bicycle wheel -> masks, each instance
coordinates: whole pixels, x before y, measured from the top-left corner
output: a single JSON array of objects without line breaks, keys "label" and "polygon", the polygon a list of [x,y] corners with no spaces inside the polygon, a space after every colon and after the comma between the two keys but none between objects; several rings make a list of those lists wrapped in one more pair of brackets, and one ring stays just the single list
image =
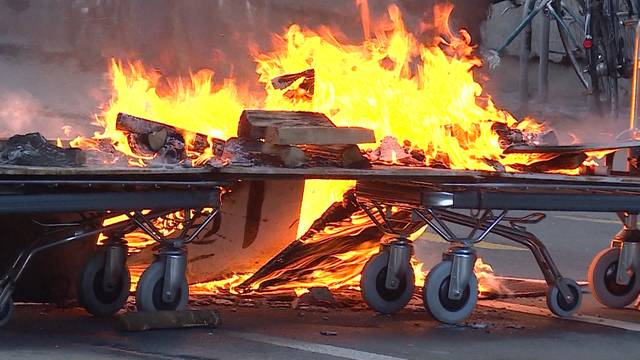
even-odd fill
[{"label": "bicycle wheel", "polygon": [[603,2],[598,2],[592,4],[591,13],[591,20],[589,24],[589,31],[592,37],[592,45],[589,49],[589,74],[591,78],[591,85],[592,95],[595,102],[596,110],[602,115],[617,119],[619,111],[618,106],[618,85],[617,81],[619,76],[617,66],[618,42],[616,38],[616,28],[617,18],[615,12],[608,14],[607,12],[613,0],[607,0]]},{"label": "bicycle wheel", "polygon": [[631,78],[633,70],[633,64],[634,38],[635,26],[637,25],[638,13],[637,0],[635,6],[633,0],[609,0],[609,4],[610,8],[609,13],[615,13],[615,20],[614,27],[617,50],[617,67],[620,77],[625,78]]}]

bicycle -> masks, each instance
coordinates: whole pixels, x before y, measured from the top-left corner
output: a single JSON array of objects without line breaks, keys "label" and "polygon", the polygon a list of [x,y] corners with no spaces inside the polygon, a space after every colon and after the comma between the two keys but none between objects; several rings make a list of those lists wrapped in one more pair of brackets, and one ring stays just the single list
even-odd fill
[{"label": "bicycle", "polygon": [[585,9],[587,10],[584,47],[587,51],[589,64],[588,70],[591,81],[591,93],[601,114],[617,119],[620,112],[620,105],[618,79],[622,78],[627,79],[631,78],[633,69],[633,42],[635,25],[638,21],[638,9],[640,9],[640,0],[633,2],[629,0],[585,0]]},{"label": "bicycle", "polygon": [[[524,31],[525,35],[520,55],[520,89],[521,101],[526,102],[528,98],[528,73],[527,69],[531,47],[531,24],[534,17],[541,13],[546,15],[544,19],[539,54],[540,59],[538,83],[538,94],[541,101],[546,101],[548,83],[549,27],[551,18],[555,19],[560,38],[566,55],[575,73],[587,92],[593,100],[595,110],[602,115],[608,115],[615,119],[619,116],[620,105],[618,86],[618,78],[631,78],[633,58],[633,30],[638,20],[638,9],[640,9],[640,0],[602,0],[575,0],[579,12],[575,12],[561,0],[526,0],[522,3],[515,0],[493,0],[493,4],[507,1],[511,1],[513,7],[524,7],[523,20],[509,35],[502,46],[495,50],[490,50],[487,60],[491,67],[497,66],[495,58]],[[577,22],[583,29],[583,41],[580,47],[574,34],[570,31],[569,22]],[[578,57],[583,52],[587,63],[584,67],[578,62]]]}]

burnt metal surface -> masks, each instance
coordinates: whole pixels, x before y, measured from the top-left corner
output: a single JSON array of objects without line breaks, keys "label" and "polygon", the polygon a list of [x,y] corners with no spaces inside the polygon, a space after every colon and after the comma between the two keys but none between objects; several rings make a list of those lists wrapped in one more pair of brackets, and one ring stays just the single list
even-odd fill
[{"label": "burnt metal surface", "polygon": [[187,190],[181,191],[173,190],[151,191],[116,191],[82,192],[38,193],[9,194],[0,195],[0,214],[37,213],[49,213],[54,212],[58,213],[92,211],[124,211],[128,210],[194,208],[213,207],[219,206],[219,191],[215,189],[210,191],[202,190]]},{"label": "burnt metal surface", "polygon": [[592,183],[582,184],[578,183],[570,184],[539,182],[483,182],[479,183],[445,182],[439,183],[417,182],[387,182],[359,181],[356,186],[356,193],[358,197],[387,203],[414,206],[421,205],[427,207],[446,207],[460,209],[528,210],[537,211],[574,211],[601,212],[640,211],[640,185],[628,186]]},{"label": "burnt metal surface", "polygon": [[504,150],[504,154],[514,154],[518,153],[523,154],[561,154],[578,153],[593,152],[624,149],[636,147],[640,147],[640,141],[625,141],[623,142],[617,142],[597,144],[556,145],[539,145],[519,144],[511,145]]}]

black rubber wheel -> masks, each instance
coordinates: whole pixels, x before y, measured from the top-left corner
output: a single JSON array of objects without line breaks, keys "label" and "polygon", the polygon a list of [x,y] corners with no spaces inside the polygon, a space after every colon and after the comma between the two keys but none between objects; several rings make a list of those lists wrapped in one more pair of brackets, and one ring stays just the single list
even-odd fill
[{"label": "black rubber wheel", "polygon": [[634,273],[631,277],[629,284],[625,285],[616,284],[616,276],[621,248],[607,248],[598,253],[593,259],[589,267],[588,274],[589,287],[594,297],[602,304],[608,307],[615,308],[622,308],[630,304],[637,298],[640,293],[640,276]]},{"label": "black rubber wheel", "polygon": [[187,280],[185,277],[173,301],[169,303],[162,300],[162,290],[164,278],[164,263],[160,262],[154,262],[142,274],[138,283],[136,291],[136,306],[139,311],[181,310],[185,309],[187,305],[189,296],[189,290]]},{"label": "black rubber wheel", "polygon": [[562,296],[557,286],[553,286],[548,289],[547,296],[547,305],[551,312],[560,317],[570,317],[575,314],[580,307],[582,299],[582,292],[580,287],[574,280],[564,279],[566,283],[573,295],[573,301],[569,302]]},{"label": "black rubber wheel", "polygon": [[106,317],[111,316],[118,312],[125,304],[130,293],[130,285],[131,281],[129,271],[126,266],[122,269],[121,276],[116,286],[112,289],[104,289],[103,283],[106,252],[105,249],[99,248],[88,260],[81,272],[78,278],[77,289],[77,294],[80,305],[93,315],[99,317]]},{"label": "black rubber wheel", "polygon": [[12,316],[14,310],[14,306],[13,301],[10,297],[5,304],[0,309],[0,327],[4,327],[10,320]]},{"label": "black rubber wheel", "polygon": [[464,291],[461,299],[455,300],[448,297],[449,288],[452,266],[452,261],[443,261],[432,268],[426,276],[423,291],[423,299],[425,308],[430,315],[441,322],[452,324],[460,323],[468,318],[473,311],[477,303],[478,293],[478,285],[476,275],[472,274],[467,287]]},{"label": "black rubber wheel", "polygon": [[588,50],[589,66],[589,74],[591,78],[591,88],[596,107],[602,116],[608,116],[612,119],[617,119],[619,113],[618,74],[618,65],[619,45],[616,24],[618,20],[615,12],[609,14],[611,4],[609,0],[593,4],[593,10],[591,11],[590,32],[593,37],[593,46]]},{"label": "black rubber wheel", "polygon": [[363,299],[371,309],[383,314],[392,314],[400,310],[406,306],[410,300],[412,296],[414,288],[415,277],[412,267],[406,269],[404,277],[400,279],[400,283],[397,289],[387,289],[385,285],[389,255],[386,250],[375,255],[369,259],[362,270],[360,284],[361,292]]}]

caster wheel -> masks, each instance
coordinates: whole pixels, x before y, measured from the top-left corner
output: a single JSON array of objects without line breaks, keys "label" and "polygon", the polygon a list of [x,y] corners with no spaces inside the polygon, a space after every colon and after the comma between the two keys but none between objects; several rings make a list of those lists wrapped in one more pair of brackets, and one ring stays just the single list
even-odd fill
[{"label": "caster wheel", "polygon": [[464,291],[461,299],[455,300],[448,297],[449,288],[452,265],[452,261],[443,261],[430,270],[425,279],[425,283],[423,289],[423,299],[425,308],[428,313],[436,319],[442,322],[452,324],[459,323],[468,318],[476,306],[478,295],[478,285],[475,273],[470,277],[468,286]]},{"label": "caster wheel", "polygon": [[622,308],[630,304],[637,298],[640,293],[640,276],[632,275],[629,284],[625,285],[616,284],[616,276],[620,252],[620,248],[609,248],[603,250],[596,255],[589,266],[588,275],[588,281],[591,292],[600,303],[611,308]]},{"label": "caster wheel", "polygon": [[185,277],[173,301],[169,303],[165,302],[162,298],[162,290],[164,278],[164,273],[165,267],[163,262],[153,262],[143,273],[140,278],[136,291],[136,306],[139,311],[181,310],[185,309],[188,303],[189,291],[187,281]]},{"label": "caster wheel", "polygon": [[10,297],[5,305],[0,308],[0,327],[2,327],[6,325],[10,320],[13,313],[14,307],[13,301]]},{"label": "caster wheel", "polygon": [[117,285],[112,289],[104,289],[103,283],[106,252],[104,249],[98,249],[89,259],[82,270],[78,279],[77,290],[78,300],[81,306],[94,316],[103,317],[111,316],[118,312],[125,304],[130,292],[130,285],[131,281],[129,272],[125,265]]},{"label": "caster wheel", "polygon": [[410,300],[413,294],[415,277],[412,267],[407,268],[404,278],[400,278],[400,283],[397,289],[387,289],[385,285],[389,255],[387,251],[383,251],[370,258],[365,265],[361,274],[360,286],[363,299],[371,309],[383,314],[392,314],[400,310],[406,306]]},{"label": "caster wheel", "polygon": [[561,294],[557,286],[553,286],[548,289],[547,296],[547,305],[551,312],[560,317],[570,317],[577,312],[581,304],[582,298],[582,292],[580,287],[574,280],[565,279],[570,290],[574,296],[574,300],[568,303],[565,298]]}]

